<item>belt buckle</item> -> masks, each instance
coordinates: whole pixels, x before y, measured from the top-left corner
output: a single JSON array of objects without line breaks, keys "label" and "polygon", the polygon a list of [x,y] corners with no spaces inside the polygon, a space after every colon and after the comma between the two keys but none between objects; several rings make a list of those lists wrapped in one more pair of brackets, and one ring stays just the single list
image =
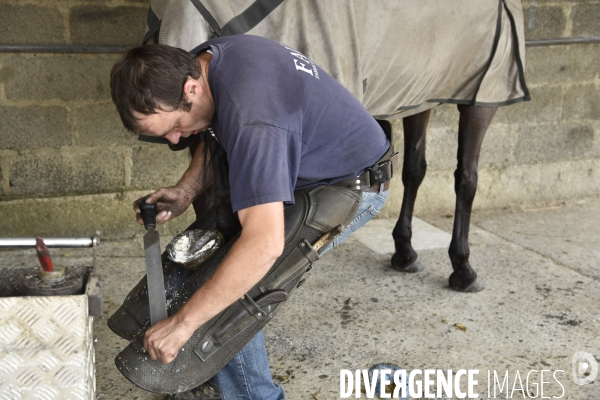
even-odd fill
[{"label": "belt buckle", "polygon": [[374,166],[369,169],[370,180],[372,186],[376,183],[383,183],[388,181],[393,177],[392,163],[391,159],[386,161],[385,161]]}]

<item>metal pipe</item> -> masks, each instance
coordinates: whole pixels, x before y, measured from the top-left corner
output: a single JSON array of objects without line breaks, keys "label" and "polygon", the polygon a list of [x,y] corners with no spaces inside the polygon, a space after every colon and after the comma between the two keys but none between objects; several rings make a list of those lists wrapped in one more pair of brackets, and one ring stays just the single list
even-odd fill
[{"label": "metal pipe", "polygon": [[[72,45],[16,45],[0,44],[0,53],[4,52],[25,53],[123,53],[129,46],[94,46]],[[585,44],[600,43],[600,37],[580,37],[578,38],[566,38],[550,39],[528,40],[524,44],[528,47],[576,44]]]},{"label": "metal pipe", "polygon": [[12,45],[0,44],[0,53],[4,52],[25,53],[122,53],[129,47],[123,46],[88,46],[66,45]]},{"label": "metal pipe", "polygon": [[[71,248],[94,247],[99,244],[100,241],[98,237],[82,237],[80,238],[43,238],[44,242],[48,248]],[[36,242],[35,236],[32,238],[0,238],[0,248],[35,248]]]},{"label": "metal pipe", "polygon": [[585,44],[600,43],[600,37],[583,37],[581,38],[571,38],[549,39],[532,40],[524,42],[527,47],[547,46],[556,45],[579,44]]}]

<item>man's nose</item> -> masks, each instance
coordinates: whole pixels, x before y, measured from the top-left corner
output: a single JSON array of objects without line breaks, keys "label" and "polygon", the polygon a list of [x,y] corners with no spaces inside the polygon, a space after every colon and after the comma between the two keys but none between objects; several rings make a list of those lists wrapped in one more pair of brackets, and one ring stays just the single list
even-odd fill
[{"label": "man's nose", "polygon": [[167,140],[169,140],[172,144],[177,145],[181,136],[181,132],[179,131],[170,131],[166,136]]}]

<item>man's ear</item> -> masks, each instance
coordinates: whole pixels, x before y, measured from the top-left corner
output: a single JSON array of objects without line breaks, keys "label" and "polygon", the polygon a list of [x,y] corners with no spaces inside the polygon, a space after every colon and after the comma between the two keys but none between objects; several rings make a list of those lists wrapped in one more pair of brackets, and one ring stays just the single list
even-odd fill
[{"label": "man's ear", "polygon": [[199,98],[203,96],[203,91],[199,81],[195,79],[192,78],[188,78],[183,87],[183,92],[188,101],[191,101],[191,97],[199,97]]}]

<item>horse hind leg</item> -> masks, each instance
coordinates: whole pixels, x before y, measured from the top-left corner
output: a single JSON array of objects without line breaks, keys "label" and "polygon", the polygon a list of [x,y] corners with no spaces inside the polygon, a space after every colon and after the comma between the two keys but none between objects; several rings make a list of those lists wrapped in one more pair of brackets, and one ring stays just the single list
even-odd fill
[{"label": "horse hind leg", "polygon": [[431,110],[403,118],[404,138],[404,154],[402,174],[402,180],[404,187],[404,194],[399,218],[392,233],[395,245],[395,253],[391,260],[392,268],[404,272],[419,272],[425,267],[417,260],[418,256],[411,245],[412,233],[411,222],[417,193],[426,173],[427,165],[425,156],[426,144],[426,130]]},{"label": "horse hind leg", "polygon": [[455,172],[455,186],[456,200],[455,215],[452,238],[448,253],[452,264],[453,272],[449,279],[450,287],[458,291],[473,292],[481,291],[483,287],[477,280],[477,274],[471,267],[469,261],[470,251],[468,241],[469,229],[472,206],[477,187],[478,172],[478,163],[483,139],[496,111],[494,107],[478,107],[459,105],[460,118],[458,135],[457,168]]}]

